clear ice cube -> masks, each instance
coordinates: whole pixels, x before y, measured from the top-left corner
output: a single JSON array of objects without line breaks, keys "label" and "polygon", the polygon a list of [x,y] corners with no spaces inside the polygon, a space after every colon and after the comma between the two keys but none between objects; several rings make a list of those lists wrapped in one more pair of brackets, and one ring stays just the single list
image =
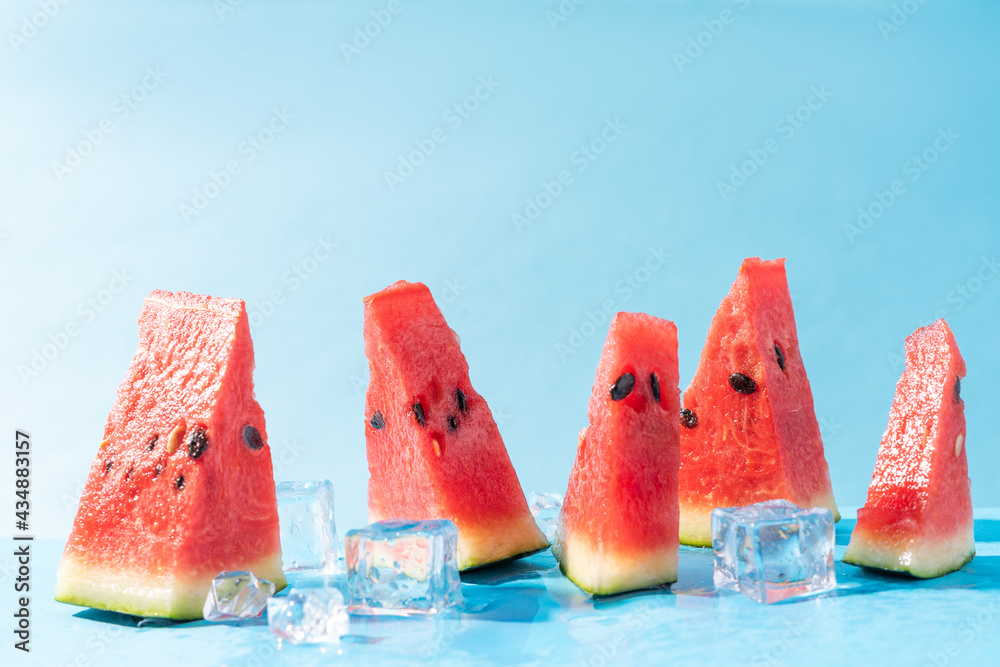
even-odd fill
[{"label": "clear ice cube", "polygon": [[389,520],[347,532],[345,542],[345,558],[348,578],[347,585],[348,604],[352,613],[366,614],[413,615],[434,614],[461,603],[462,597],[457,562],[457,526],[449,520]]},{"label": "clear ice cube", "polygon": [[332,483],[328,480],[279,482],[276,486],[283,565],[285,572],[317,573],[331,574],[338,570],[339,546],[334,516],[334,495]]},{"label": "clear ice cube", "polygon": [[785,500],[772,500],[745,507],[717,508],[712,511],[712,529],[714,560],[714,581],[717,588],[738,591],[759,602],[771,603],[794,597],[817,594],[831,590],[836,586],[834,563],[834,524],[831,512],[824,508],[803,509]]},{"label": "clear ice cube", "polygon": [[298,589],[292,588],[287,596],[273,597],[267,601],[268,623],[271,632],[280,639],[295,644],[330,643],[339,642],[341,637],[349,633],[350,621],[342,593],[335,588],[312,588]]},{"label": "clear ice cube", "polygon": [[271,582],[257,578],[252,572],[242,571],[223,571],[214,578],[203,608],[203,615],[206,621],[232,621],[259,617],[266,606],[268,598],[275,594],[275,585]]},{"label": "clear ice cube", "polygon": [[559,516],[563,502],[563,495],[556,493],[541,493],[529,492],[527,499],[531,513],[535,518],[538,525],[547,539],[551,542],[554,538],[558,525]]}]

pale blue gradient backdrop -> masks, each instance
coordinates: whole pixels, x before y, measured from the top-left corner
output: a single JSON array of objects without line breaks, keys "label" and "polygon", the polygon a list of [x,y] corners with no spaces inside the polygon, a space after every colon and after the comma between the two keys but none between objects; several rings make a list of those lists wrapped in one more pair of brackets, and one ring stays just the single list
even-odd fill
[{"label": "pale blue gradient backdrop", "polygon": [[[253,313],[266,313],[274,289],[284,298],[267,318],[255,317],[256,387],[281,479],[328,477],[335,483],[340,532],[365,522],[362,297],[401,278],[427,282],[463,343],[475,385],[502,419],[501,430],[526,492],[565,489],[606,325],[563,360],[558,351],[602,304],[669,317],[679,328],[682,389],[693,374],[709,322],[745,256],[786,257],[800,336],[838,501],[846,508],[862,504],[900,369],[893,361],[908,333],[946,311],[970,370],[963,384],[976,506],[1000,506],[996,425],[1000,278],[975,283],[983,261],[1000,255],[996,192],[1000,8],[989,2],[929,2],[884,40],[877,22],[891,19],[893,3],[769,2],[670,5],[587,2],[553,30],[546,16],[558,3],[408,3],[350,63],[340,49],[387,3],[244,2],[221,18],[209,0],[179,2],[72,2],[22,43],[10,38],[39,7],[35,2],[9,2],[1,13],[0,76],[0,269],[3,310],[1,429],[27,428],[35,440],[33,519],[39,535],[64,538],[115,392],[137,346],[136,323],[143,297],[155,287],[245,298]],[[393,192],[384,175],[438,128],[446,140]],[[241,169],[200,214],[185,222],[179,208],[233,159]],[[853,243],[844,229],[897,178],[907,190]],[[573,179],[533,223],[518,230],[511,219],[565,169]],[[76,169],[60,178],[52,166],[107,118],[114,127]],[[70,323],[79,330],[38,375],[23,382],[17,370]],[[716,184],[765,144],[772,148],[765,163],[725,202]],[[958,136],[916,182],[903,165],[949,128]],[[252,161],[241,144],[269,124],[275,109],[295,116]],[[94,318],[78,308],[124,269],[129,282]],[[116,99],[142,83],[148,67],[166,74],[124,118]],[[481,76],[498,84],[458,126],[448,110],[476,92]],[[576,153],[610,122],[619,122],[614,141],[591,163]],[[320,238],[339,245],[305,280],[293,278]],[[698,40],[706,21],[719,32],[693,61],[679,69],[673,55]],[[824,94],[793,134],[778,122],[807,102],[814,87]],[[643,272],[652,248],[670,256],[656,271]],[[12,460],[4,458],[0,478],[9,479]],[[952,290],[971,281],[968,299]],[[625,275],[647,280],[626,289]]]}]

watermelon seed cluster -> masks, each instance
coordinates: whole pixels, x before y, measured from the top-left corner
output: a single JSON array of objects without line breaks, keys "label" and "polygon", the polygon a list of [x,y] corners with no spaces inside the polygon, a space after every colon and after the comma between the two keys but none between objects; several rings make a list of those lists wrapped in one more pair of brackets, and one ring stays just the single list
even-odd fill
[{"label": "watermelon seed cluster", "polygon": [[187,445],[188,455],[193,459],[198,459],[204,454],[208,447],[209,442],[204,427],[197,427],[191,431],[188,438]]},{"label": "watermelon seed cluster", "polygon": [[249,424],[244,427],[242,434],[245,443],[251,450],[259,450],[263,448],[264,442],[259,430],[252,425]]},{"label": "watermelon seed cluster", "polygon": [[680,417],[682,426],[689,428],[695,428],[698,424],[698,416],[691,410],[683,407],[680,411]]},{"label": "watermelon seed cluster", "polygon": [[732,389],[741,394],[751,394],[755,393],[757,386],[755,381],[746,375],[741,373],[732,373],[729,378],[729,383]]},{"label": "watermelon seed cluster", "polygon": [[635,377],[631,372],[625,372],[615,382],[611,389],[610,394],[612,400],[617,401],[622,400],[632,392],[635,384]]}]

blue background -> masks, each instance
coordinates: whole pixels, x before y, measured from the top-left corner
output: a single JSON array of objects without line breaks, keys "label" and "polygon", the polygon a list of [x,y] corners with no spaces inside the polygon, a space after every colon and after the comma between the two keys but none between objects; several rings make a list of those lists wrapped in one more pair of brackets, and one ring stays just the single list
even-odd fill
[{"label": "blue background", "polygon": [[[801,342],[838,502],[846,508],[862,505],[901,365],[903,338],[943,314],[954,330],[970,371],[963,385],[974,501],[979,507],[1000,505],[994,381],[1000,374],[1000,284],[990,263],[1000,250],[1000,228],[995,210],[1000,7],[990,2],[929,2],[889,31],[894,10],[891,2],[610,3],[591,0],[556,24],[557,2],[504,3],[410,2],[357,53],[345,58],[343,49],[386,3],[244,2],[222,13],[208,0],[178,2],[71,2],[32,33],[23,24],[40,10],[34,1],[4,4],[0,50],[0,293],[4,307],[0,428],[31,431],[35,444],[33,526],[39,536],[64,539],[114,396],[137,344],[136,322],[144,295],[157,288],[245,298],[253,315],[257,397],[264,408],[279,479],[330,478],[336,485],[340,531],[365,523],[364,386],[368,370],[362,347],[362,297],[402,278],[426,282],[464,345],[475,386],[490,402],[525,490],[564,490],[606,327],[585,324],[610,299],[614,310],[645,311],[677,322],[682,390],[692,375],[712,316],[746,256],[785,257]],[[439,128],[446,138],[404,182],[390,189],[385,176]],[[512,219],[565,169],[574,179],[530,224],[519,228]],[[232,160],[241,171],[194,217],[180,212]],[[736,191],[721,197],[718,184],[763,146],[778,147]],[[69,174],[55,166],[104,121],[114,127]],[[244,142],[267,127],[277,108],[295,116],[251,161]],[[583,171],[579,150],[599,137],[609,119],[626,127]],[[898,178],[904,191],[857,235],[858,207],[872,208]],[[481,77],[500,84],[490,93],[457,125],[449,110],[475,93]],[[942,130],[954,139],[915,181],[911,159],[932,146]],[[62,341],[37,375],[23,376],[36,354]],[[320,238],[338,244],[326,261],[311,262]],[[653,248],[670,256],[656,271],[642,272]],[[575,330],[590,334],[572,354],[559,354]],[[121,271],[128,282],[118,293],[102,292]],[[140,90],[149,68],[166,74]],[[0,477],[10,479],[12,459],[4,457]],[[135,95],[125,117],[121,95]],[[802,121],[789,133],[788,113]]]}]

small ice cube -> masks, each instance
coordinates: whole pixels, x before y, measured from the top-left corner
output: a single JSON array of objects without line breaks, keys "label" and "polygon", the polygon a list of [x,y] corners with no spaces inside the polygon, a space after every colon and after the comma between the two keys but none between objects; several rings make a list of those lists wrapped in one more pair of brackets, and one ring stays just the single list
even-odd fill
[{"label": "small ice cube", "polygon": [[529,492],[527,498],[530,510],[543,534],[551,543],[557,530],[560,511],[563,503],[563,495],[556,493],[541,493]]},{"label": "small ice cube", "polygon": [[834,524],[831,512],[824,508],[803,509],[785,500],[772,500],[745,507],[717,508],[712,511],[712,528],[714,559],[714,582],[717,587],[741,592],[759,602],[771,603],[793,597],[817,594],[831,590],[836,586],[834,563]]},{"label": "small ice cube", "polygon": [[267,601],[268,622],[271,632],[279,638],[294,644],[329,643],[339,642],[341,637],[349,633],[350,622],[343,596],[340,591],[334,588],[312,588],[298,589],[292,588],[287,596],[273,597]]},{"label": "small ice cube", "polygon": [[206,621],[231,621],[259,617],[265,608],[269,597],[275,594],[275,585],[271,582],[257,578],[252,572],[242,571],[223,571],[214,578],[203,608],[203,615]]},{"label": "small ice cube", "polygon": [[339,554],[339,542],[335,525],[333,484],[328,480],[279,482],[276,486],[283,565],[285,572],[324,573],[328,574],[336,572]]},{"label": "small ice cube", "polygon": [[346,533],[345,556],[348,578],[347,586],[349,607],[352,613],[406,615],[435,614],[462,602],[462,597],[457,562],[457,526],[449,520],[427,520],[423,521],[391,520],[377,523]]}]

